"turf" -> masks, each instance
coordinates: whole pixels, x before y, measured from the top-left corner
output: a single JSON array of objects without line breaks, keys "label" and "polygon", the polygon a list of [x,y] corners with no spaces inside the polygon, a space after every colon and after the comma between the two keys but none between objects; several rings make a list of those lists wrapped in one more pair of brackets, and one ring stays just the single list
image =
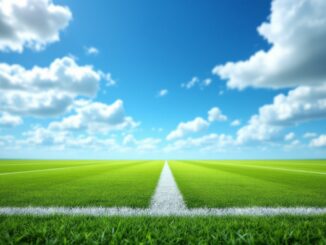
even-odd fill
[{"label": "turf", "polygon": [[326,244],[326,216],[294,217],[295,216],[275,217],[234,217],[212,218],[151,218],[147,217],[127,218],[122,218],[114,217],[110,218],[90,217],[70,217],[58,216],[42,217],[16,216],[12,217],[4,216],[0,216],[0,244],[110,244],[230,244]]},{"label": "turf", "polygon": [[164,161],[84,161],[80,162],[72,161],[29,161],[25,162],[17,161],[6,161],[4,160],[0,162],[0,206],[13,206],[17,207],[22,206],[109,206],[147,207],[154,192],[163,166]]},{"label": "turf", "polygon": [[326,160],[321,160],[309,161],[305,161],[170,161],[169,163],[177,183],[183,195],[188,207],[240,207],[263,206],[277,207],[282,206],[288,207],[297,206],[326,207]]}]

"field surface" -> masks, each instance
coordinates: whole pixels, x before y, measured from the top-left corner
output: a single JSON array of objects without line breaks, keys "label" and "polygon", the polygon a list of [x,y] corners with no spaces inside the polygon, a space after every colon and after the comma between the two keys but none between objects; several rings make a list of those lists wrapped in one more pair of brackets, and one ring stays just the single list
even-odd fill
[{"label": "field surface", "polygon": [[114,217],[109,218],[99,217],[85,217],[57,216],[45,217],[15,216],[0,216],[0,244],[326,244],[326,216],[318,216],[300,217],[290,216],[268,217],[230,217],[208,218],[183,218],[167,217],[163,218],[143,217],[124,218]]},{"label": "field surface", "polygon": [[[132,207],[149,208],[154,192],[163,206],[171,202],[172,206],[174,202],[173,196],[178,196],[186,202],[187,208],[223,207],[253,207],[257,206],[274,207],[296,207],[300,206],[319,207],[326,207],[326,161],[189,161],[169,161],[171,172],[165,167],[165,175],[163,168],[164,161],[44,161],[26,160],[15,161],[1,160],[0,165],[0,207],[56,206],[75,207]],[[0,244],[140,244],[165,244],[192,244],[326,244],[326,215],[302,215],[255,216],[189,217],[151,217],[147,216],[131,217],[93,217],[85,215],[57,215],[37,216],[13,214],[15,215],[0,215]],[[166,195],[173,191],[175,195]],[[175,190],[180,189],[181,195]],[[157,187],[161,185],[160,193]]]},{"label": "field surface", "polygon": [[294,160],[292,161],[169,161],[172,172],[188,207],[241,207],[264,206],[276,207],[280,206],[287,207],[299,206],[322,207],[326,206],[326,160]]},{"label": "field surface", "polygon": [[24,161],[2,160],[0,163],[0,206],[11,206],[15,207],[26,206],[117,206],[142,207],[147,207],[155,190],[164,161],[40,161],[32,160]]}]

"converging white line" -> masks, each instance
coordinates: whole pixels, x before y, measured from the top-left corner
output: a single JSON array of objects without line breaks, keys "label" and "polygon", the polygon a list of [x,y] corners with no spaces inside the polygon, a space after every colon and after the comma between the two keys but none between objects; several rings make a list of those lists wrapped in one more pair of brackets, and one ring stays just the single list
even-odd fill
[{"label": "converging white line", "polygon": [[153,196],[150,209],[155,211],[159,210],[162,212],[166,212],[168,213],[174,210],[177,211],[186,209],[186,205],[174,179],[173,175],[167,161],[166,161],[162,170],[160,177],[154,196]]}]

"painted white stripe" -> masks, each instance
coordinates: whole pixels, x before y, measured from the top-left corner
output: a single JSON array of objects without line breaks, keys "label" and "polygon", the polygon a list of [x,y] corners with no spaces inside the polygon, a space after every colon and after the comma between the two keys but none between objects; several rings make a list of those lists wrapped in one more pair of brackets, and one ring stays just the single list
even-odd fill
[{"label": "painted white stripe", "polygon": [[283,207],[274,208],[268,207],[233,208],[204,208],[171,210],[161,209],[163,210],[155,209],[142,209],[123,207],[114,207],[110,208],[96,207],[43,207],[24,207],[20,208],[16,207],[2,207],[0,210],[0,215],[34,215],[38,216],[59,215],[63,215],[76,216],[80,215],[95,216],[267,216],[290,215],[317,215],[326,214],[326,208],[306,207],[291,207],[293,208]]},{"label": "painted white stripe", "polygon": [[186,206],[183,200],[183,198],[179,190],[175,181],[172,173],[167,161],[166,161],[162,170],[158,184],[154,195],[151,202],[150,210],[159,210],[169,212],[173,210],[177,211],[186,209]]},{"label": "painted white stripe", "polygon": [[257,166],[241,165],[239,166],[242,166],[254,168],[269,169],[274,170],[278,170],[290,172],[295,172],[304,173],[315,174],[326,175],[326,172],[310,171],[306,170],[292,169],[283,168],[273,167]]},{"label": "painted white stripe", "polygon": [[139,208],[119,207],[112,207],[108,208],[102,207],[0,207],[0,215],[33,215],[38,216],[61,215],[78,216],[82,215],[93,216],[120,216],[124,217],[129,216],[209,216],[266,216],[289,215],[317,215],[326,214],[326,208],[310,207],[269,207],[219,208],[199,208],[187,209],[180,192],[174,179],[171,171],[166,160],[154,196],[153,196],[150,208],[143,209]]},{"label": "painted white stripe", "polygon": [[62,167],[53,168],[41,169],[32,170],[20,171],[10,172],[0,173],[0,176],[8,175],[21,174],[29,173],[40,172],[45,172],[52,171],[63,170],[77,168],[85,167],[90,166],[101,164],[104,164],[102,163],[90,163],[92,164],[78,165],[79,166]]},{"label": "painted white stripe", "polygon": [[[241,164],[223,163],[217,163],[218,166],[218,164],[227,166],[229,165],[241,167],[254,168],[264,169],[277,170],[291,172],[307,173],[311,174],[315,174],[326,175],[326,172],[311,171],[307,170],[291,169],[285,168],[273,167],[263,166],[249,165]],[[200,166],[199,164],[198,166]]]}]

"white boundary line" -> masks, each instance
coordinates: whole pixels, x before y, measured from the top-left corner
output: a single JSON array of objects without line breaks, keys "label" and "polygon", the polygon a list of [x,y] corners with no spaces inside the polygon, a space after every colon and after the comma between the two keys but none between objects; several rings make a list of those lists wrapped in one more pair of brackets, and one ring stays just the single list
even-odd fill
[{"label": "white boundary line", "polygon": [[[0,176],[8,175],[21,174],[29,173],[40,172],[45,172],[52,171],[63,170],[77,168],[82,167],[86,167],[84,166],[73,166],[69,167],[62,167],[54,168],[40,169],[32,170],[22,171],[10,172],[0,173]],[[87,166],[89,166],[88,164]]]},{"label": "white boundary line", "polygon": [[103,217],[116,216],[128,217],[137,216],[188,216],[192,217],[199,216],[268,216],[291,215],[317,215],[326,214],[326,208],[304,207],[295,207],[291,208],[281,207],[276,208],[266,207],[235,208],[203,208],[172,210],[146,209],[122,207],[114,207],[110,208],[98,207],[55,207],[2,207],[0,210],[0,215],[29,215],[42,216],[57,215],[80,216],[86,215],[87,216],[105,216]]},{"label": "white boundary line", "polygon": [[307,170],[291,169],[286,168],[272,167],[266,166],[268,167],[260,166],[256,166],[252,165],[254,166],[248,165],[237,165],[233,164],[231,165],[238,166],[251,168],[268,169],[273,170],[277,170],[291,172],[306,173],[311,174],[315,174],[326,175],[326,172],[309,171]]},{"label": "white boundary line", "polygon": [[80,216],[84,215],[89,216],[119,216],[123,217],[140,216],[188,216],[192,217],[197,216],[268,216],[291,215],[319,215],[326,214],[326,208],[322,207],[251,207],[215,208],[199,208],[187,209],[180,192],[174,179],[171,171],[166,160],[163,168],[155,193],[152,199],[150,208],[143,209],[139,208],[119,207],[112,207],[108,208],[102,207],[0,207],[0,215],[31,215],[40,216],[59,215]]},{"label": "white boundary line", "polygon": [[153,210],[161,210],[169,211],[173,210],[177,211],[186,209],[186,205],[174,179],[173,175],[167,161],[166,160],[161,173],[160,178],[157,185],[155,193],[152,198],[150,209]]}]

